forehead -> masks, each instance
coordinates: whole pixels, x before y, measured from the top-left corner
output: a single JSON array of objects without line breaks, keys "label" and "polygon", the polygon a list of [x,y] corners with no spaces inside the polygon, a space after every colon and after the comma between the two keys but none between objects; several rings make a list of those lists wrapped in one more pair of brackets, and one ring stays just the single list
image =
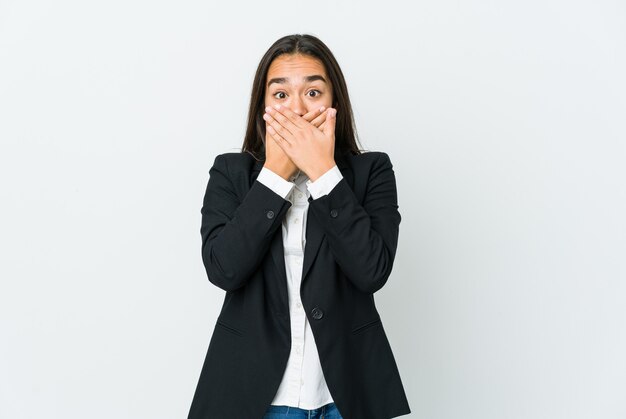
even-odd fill
[{"label": "forehead", "polygon": [[297,76],[299,80],[302,76],[316,74],[320,74],[326,77],[326,72],[323,63],[315,57],[301,54],[283,54],[273,60],[268,70],[267,79],[278,77],[283,77],[292,78]]}]

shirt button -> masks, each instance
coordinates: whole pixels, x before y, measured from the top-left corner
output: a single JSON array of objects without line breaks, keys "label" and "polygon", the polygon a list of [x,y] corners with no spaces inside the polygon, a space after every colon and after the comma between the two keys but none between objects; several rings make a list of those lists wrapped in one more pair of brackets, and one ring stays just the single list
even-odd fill
[{"label": "shirt button", "polygon": [[298,193],[297,195],[300,199],[301,197],[302,199],[303,195],[302,193]]},{"label": "shirt button", "polygon": [[299,302],[296,303],[298,304],[296,304],[298,308],[301,308],[302,306],[303,305]]},{"label": "shirt button", "polygon": [[338,211],[336,209],[332,209],[330,212],[330,216],[333,218],[336,218],[338,214]]},{"label": "shirt button", "polygon": [[294,224],[297,224],[299,221],[299,219],[297,218],[294,219]]},{"label": "shirt button", "polygon": [[274,212],[272,210],[268,210],[266,214],[268,219],[272,219],[274,216]]}]

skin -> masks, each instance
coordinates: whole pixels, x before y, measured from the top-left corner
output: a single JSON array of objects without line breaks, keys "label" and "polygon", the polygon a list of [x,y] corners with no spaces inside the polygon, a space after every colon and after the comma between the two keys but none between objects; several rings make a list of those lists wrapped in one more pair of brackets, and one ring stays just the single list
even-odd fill
[{"label": "skin", "polygon": [[[333,100],[333,91],[323,63],[317,58],[301,54],[284,54],[274,59],[269,68],[266,81],[265,110],[264,119],[266,123],[266,160],[264,166],[287,180],[301,169],[313,182],[336,164],[334,160],[336,109],[331,108]],[[308,80],[304,78],[319,74],[324,80]],[[276,78],[285,78],[277,82],[270,82]]]}]

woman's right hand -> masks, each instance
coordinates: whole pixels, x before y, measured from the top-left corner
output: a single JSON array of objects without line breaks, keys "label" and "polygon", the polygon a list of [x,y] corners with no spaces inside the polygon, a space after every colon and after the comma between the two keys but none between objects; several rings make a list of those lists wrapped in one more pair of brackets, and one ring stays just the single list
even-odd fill
[{"label": "woman's right hand", "polygon": [[[267,129],[268,125],[266,121],[265,130],[266,128],[265,143],[265,153],[266,157],[264,166],[287,180],[291,178],[299,169],[285,153],[269,133]],[[324,113],[325,107],[321,107],[307,113],[302,117],[318,128],[323,129],[322,125],[323,125],[326,119],[327,112]]]}]

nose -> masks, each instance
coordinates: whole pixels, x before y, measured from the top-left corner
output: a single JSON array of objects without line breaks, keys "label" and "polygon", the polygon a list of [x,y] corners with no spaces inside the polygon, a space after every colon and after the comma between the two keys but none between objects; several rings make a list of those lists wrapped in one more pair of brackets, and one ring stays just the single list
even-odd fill
[{"label": "nose", "polygon": [[300,97],[297,97],[290,101],[290,107],[293,112],[296,113],[301,116],[305,114],[306,112],[305,106],[304,103]]}]

